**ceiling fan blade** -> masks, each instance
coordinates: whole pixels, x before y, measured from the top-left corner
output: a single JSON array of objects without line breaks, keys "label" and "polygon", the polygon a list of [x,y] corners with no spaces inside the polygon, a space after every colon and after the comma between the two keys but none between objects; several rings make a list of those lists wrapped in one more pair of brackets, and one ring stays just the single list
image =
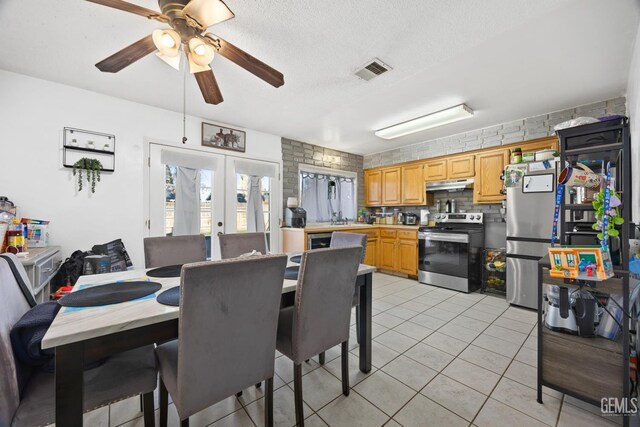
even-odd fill
[{"label": "ceiling fan blade", "polygon": [[214,34],[206,33],[205,38],[217,51],[221,55],[268,83],[277,88],[284,85],[284,78],[283,74],[232,44],[219,37],[212,35]]},{"label": "ceiling fan blade", "polygon": [[222,0],[192,0],[184,7],[183,11],[184,15],[197,23],[203,30],[211,26],[235,17],[234,14]]},{"label": "ceiling fan blade", "polygon": [[156,48],[151,35],[145,37],[125,48],[96,64],[96,66],[100,71],[107,72],[116,73],[124,68],[156,50]]},{"label": "ceiling fan blade", "polygon": [[214,75],[212,70],[207,70],[209,71],[199,72],[194,74],[194,75],[199,86],[205,101],[207,103],[216,105],[220,103],[224,100],[221,93]]},{"label": "ceiling fan blade", "polygon": [[150,19],[154,19],[165,23],[169,22],[169,18],[161,13],[153,10],[149,9],[130,3],[120,0],[87,0],[87,1],[98,4],[132,13],[149,18]]}]

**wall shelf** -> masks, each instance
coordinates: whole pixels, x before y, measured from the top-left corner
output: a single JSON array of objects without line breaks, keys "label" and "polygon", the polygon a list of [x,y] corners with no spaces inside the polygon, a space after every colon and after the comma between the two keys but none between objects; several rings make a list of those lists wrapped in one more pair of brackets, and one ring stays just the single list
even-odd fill
[{"label": "wall shelf", "polygon": [[103,167],[102,172],[115,172],[115,135],[73,128],[65,127],[63,138],[63,166],[66,168],[72,168],[77,161],[84,157],[99,160]]}]

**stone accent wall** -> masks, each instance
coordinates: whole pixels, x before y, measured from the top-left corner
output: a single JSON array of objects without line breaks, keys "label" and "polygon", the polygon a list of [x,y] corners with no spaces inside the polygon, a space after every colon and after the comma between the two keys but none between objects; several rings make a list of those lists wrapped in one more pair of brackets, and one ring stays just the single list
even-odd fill
[{"label": "stone accent wall", "polygon": [[288,197],[299,197],[299,184],[298,167],[301,163],[315,166],[353,172],[357,172],[358,187],[357,191],[358,203],[358,209],[362,208],[364,204],[364,190],[363,157],[358,155],[335,150],[303,142],[283,138],[281,143],[283,162],[283,209],[286,209],[286,202]]},{"label": "stone accent wall", "polygon": [[581,116],[600,117],[611,115],[626,115],[625,97],[617,98],[555,112],[513,121],[468,132],[409,145],[394,150],[371,154],[364,156],[364,168],[371,168],[422,159],[509,144],[554,135],[553,127],[559,123]]}]

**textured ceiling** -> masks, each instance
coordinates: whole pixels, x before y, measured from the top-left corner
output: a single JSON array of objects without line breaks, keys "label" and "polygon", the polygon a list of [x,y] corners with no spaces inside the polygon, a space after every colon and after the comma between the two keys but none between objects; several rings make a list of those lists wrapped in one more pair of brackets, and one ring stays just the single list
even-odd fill
[{"label": "textured ceiling", "polygon": [[[212,28],[214,32],[284,73],[285,85],[277,90],[218,55],[212,64],[225,100],[217,106],[205,104],[192,77],[187,75],[187,110],[189,114],[361,154],[392,149],[403,145],[616,96],[624,94],[640,9],[637,0],[386,0],[272,0],[266,1],[226,0],[237,17]],[[80,0],[0,0],[0,38],[2,45],[0,68],[167,109],[181,112],[183,76],[151,54],[117,74],[100,73],[93,64],[163,25],[138,16]],[[373,130],[460,103],[464,102],[476,111],[475,118],[390,141],[375,138]],[[367,83],[352,76],[353,70],[375,56],[392,66],[394,70]],[[154,0],[131,0],[137,4],[158,10]]]}]

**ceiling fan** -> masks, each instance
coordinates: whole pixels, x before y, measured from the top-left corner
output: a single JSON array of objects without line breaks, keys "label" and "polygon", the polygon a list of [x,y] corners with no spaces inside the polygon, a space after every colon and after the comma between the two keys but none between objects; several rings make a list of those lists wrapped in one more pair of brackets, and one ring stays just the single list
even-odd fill
[{"label": "ceiling fan", "polygon": [[99,71],[115,73],[130,65],[136,61],[157,50],[156,55],[174,68],[179,69],[182,49],[185,53],[189,64],[190,71],[195,77],[205,101],[211,104],[220,104],[223,98],[210,65],[216,52],[277,88],[284,84],[283,74],[223,39],[206,31],[208,27],[233,18],[234,14],[222,0],[157,0],[162,13],[120,0],[86,0],[91,2],[143,16],[168,25],[172,28],[154,30],[152,34],[145,37],[96,64]]}]

